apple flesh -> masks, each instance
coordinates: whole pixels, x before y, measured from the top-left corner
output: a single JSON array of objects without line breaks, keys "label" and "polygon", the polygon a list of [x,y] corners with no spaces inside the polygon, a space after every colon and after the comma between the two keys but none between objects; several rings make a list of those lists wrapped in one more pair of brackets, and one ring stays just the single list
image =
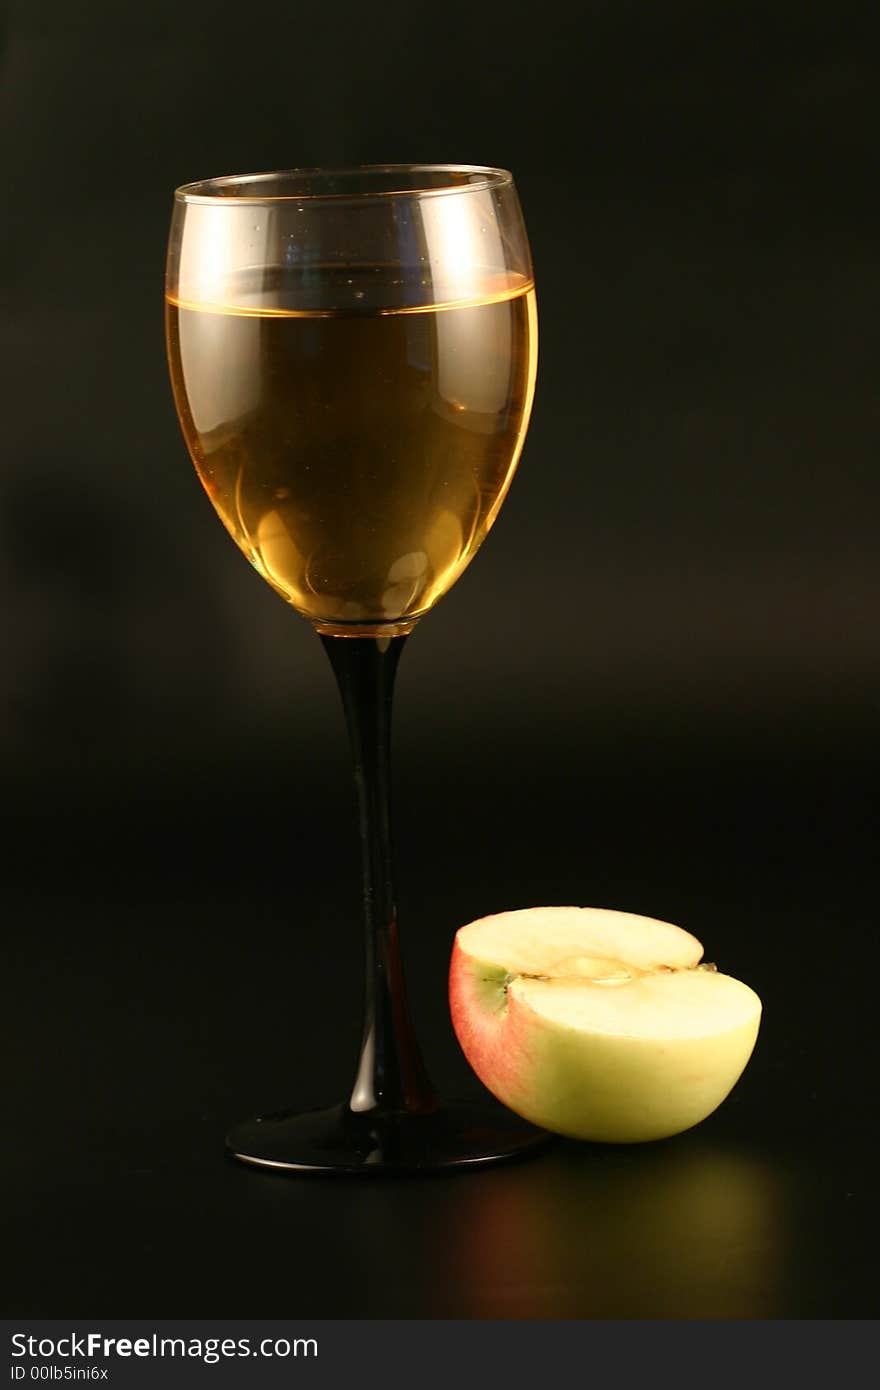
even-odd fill
[{"label": "apple flesh", "polygon": [[641,1142],[668,1137],[696,1125],[718,1107],[737,1082],[754,1048],[761,1016],[761,1000],[748,986],[702,963],[703,947],[692,935],[671,924],[623,912],[577,907],[545,907],[500,913],[463,926],[456,934],[450,967],[449,996],[453,1026],[467,1061],[487,1088],[511,1110],[539,1126],[568,1137],[605,1142]]}]

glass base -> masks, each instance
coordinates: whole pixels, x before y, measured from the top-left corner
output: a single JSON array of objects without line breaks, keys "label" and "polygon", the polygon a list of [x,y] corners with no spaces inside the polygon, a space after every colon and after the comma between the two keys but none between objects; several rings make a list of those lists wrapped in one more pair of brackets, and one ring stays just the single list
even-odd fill
[{"label": "glass base", "polygon": [[390,1175],[424,1173],[514,1160],[544,1148],[554,1137],[489,1101],[447,1103],[428,1113],[382,1115],[352,1112],[346,1104],[309,1112],[288,1112],[259,1117],[238,1125],[226,1136],[227,1154],[242,1162],[273,1170],[335,1174]]}]

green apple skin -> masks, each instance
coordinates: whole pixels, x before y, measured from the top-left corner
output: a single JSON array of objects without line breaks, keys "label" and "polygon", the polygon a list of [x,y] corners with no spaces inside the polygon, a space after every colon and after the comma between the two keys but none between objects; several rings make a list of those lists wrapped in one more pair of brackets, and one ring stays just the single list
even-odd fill
[{"label": "green apple skin", "polygon": [[[697,1125],[719,1106],[737,1082],[754,1049],[762,1009],[756,994],[751,1015],[734,1028],[707,1036],[651,1037],[609,1035],[566,1026],[542,1015],[527,1002],[528,981],[508,977],[497,964],[475,958],[464,951],[456,939],[450,967],[449,994],[453,1026],[465,1056],[481,1081],[508,1108],[535,1124],[566,1137],[610,1143],[638,1143],[670,1137]],[[701,989],[711,990],[728,977],[701,972]],[[730,980],[751,995],[747,986]]]}]

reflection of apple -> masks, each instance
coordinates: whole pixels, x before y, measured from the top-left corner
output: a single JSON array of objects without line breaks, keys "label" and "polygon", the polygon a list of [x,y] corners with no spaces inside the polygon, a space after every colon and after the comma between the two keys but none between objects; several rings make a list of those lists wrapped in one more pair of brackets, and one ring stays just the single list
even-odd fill
[{"label": "reflection of apple", "polygon": [[707,1127],[680,1140],[658,1145],[619,1147],[562,1143],[546,1152],[539,1162],[494,1168],[456,1185],[455,1210],[431,1286],[431,1317],[485,1319],[743,1319],[784,1317],[794,1249],[783,1178],[774,1163],[727,1139],[715,1144]]},{"label": "reflection of apple", "polygon": [[617,1142],[645,1141],[670,1136],[699,1123],[724,1100],[740,1076],[754,1047],[761,1015],[760,999],[748,986],[701,963],[702,945],[678,926],[621,912],[573,907],[551,907],[502,913],[469,924],[457,932],[450,970],[450,1003],[453,1025],[466,1058],[488,1089],[513,1111],[536,1124],[572,1138]]}]

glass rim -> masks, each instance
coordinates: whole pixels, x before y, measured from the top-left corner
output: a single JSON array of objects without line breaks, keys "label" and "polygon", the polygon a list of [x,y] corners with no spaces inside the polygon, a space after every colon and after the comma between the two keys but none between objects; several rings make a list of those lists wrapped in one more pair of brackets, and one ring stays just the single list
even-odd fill
[{"label": "glass rim", "polygon": [[[247,174],[222,175],[186,183],[174,189],[174,199],[179,202],[212,205],[232,204],[237,205],[299,202],[380,201],[389,198],[443,196],[513,186],[513,174],[504,168],[471,164],[440,163],[418,164],[393,163],[354,165],[334,167],[304,166]],[[378,173],[471,175],[479,176],[468,182],[452,182],[431,187],[416,186],[362,191],[314,192],[283,194],[240,194],[223,190],[244,185],[283,180],[295,175],[324,177],[328,179]]]}]

